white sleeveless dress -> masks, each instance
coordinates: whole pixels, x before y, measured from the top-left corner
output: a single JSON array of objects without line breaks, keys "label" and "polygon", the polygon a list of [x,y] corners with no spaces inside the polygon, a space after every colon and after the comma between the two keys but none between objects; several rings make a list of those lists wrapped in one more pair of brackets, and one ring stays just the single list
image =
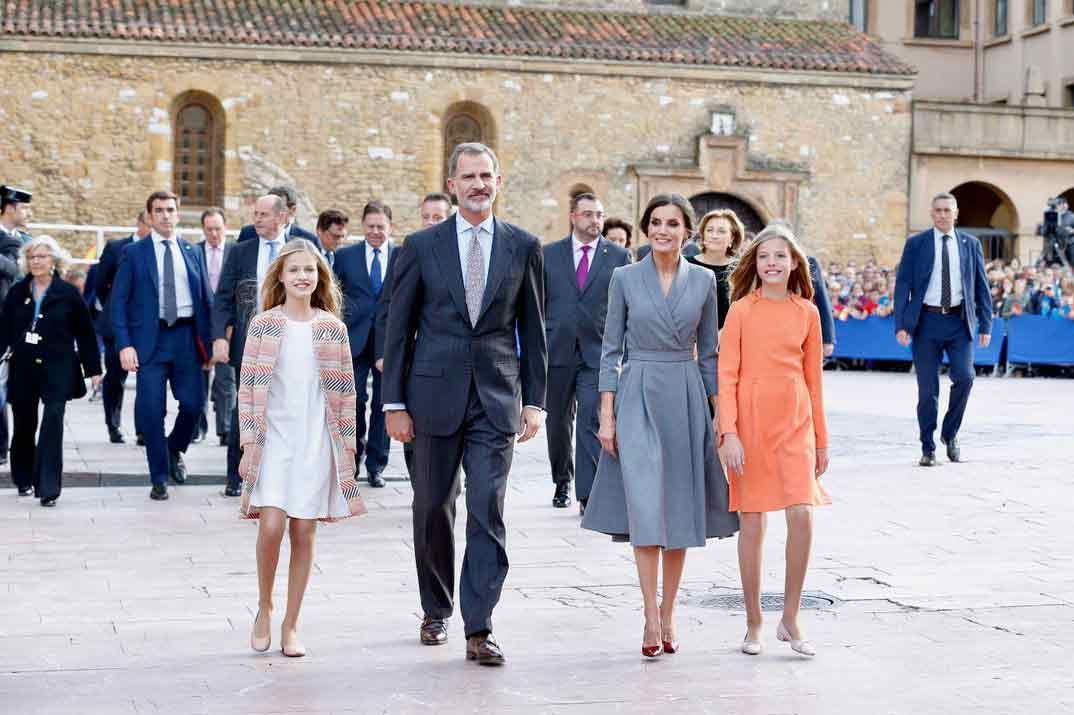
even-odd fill
[{"label": "white sleeveless dress", "polygon": [[251,506],[280,508],[291,518],[314,519],[329,517],[348,517],[350,513],[337,479],[331,441],[326,419],[326,400],[320,385],[313,345],[313,322],[300,322],[287,319],[266,403],[266,440],[259,474],[250,498]]}]

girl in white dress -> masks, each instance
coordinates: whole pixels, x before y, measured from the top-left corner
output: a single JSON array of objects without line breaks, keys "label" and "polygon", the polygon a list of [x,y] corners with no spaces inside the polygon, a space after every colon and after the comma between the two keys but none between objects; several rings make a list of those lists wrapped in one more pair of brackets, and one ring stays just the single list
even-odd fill
[{"label": "girl in white dress", "polygon": [[259,606],[251,637],[251,648],[262,652],[270,647],[274,581],[284,532],[289,531],[291,547],[287,606],[281,629],[281,650],[291,658],[306,655],[297,633],[298,616],[311,571],[317,520],[332,521],[365,512],[353,478],[355,445],[354,421],[355,397],[347,330],[339,318],[340,294],[325,260],[310,242],[298,240],[287,243],[270,267],[262,286],[262,312],[252,320],[243,356],[239,401],[242,459],[239,470],[244,479],[242,516],[260,519],[257,546]]}]

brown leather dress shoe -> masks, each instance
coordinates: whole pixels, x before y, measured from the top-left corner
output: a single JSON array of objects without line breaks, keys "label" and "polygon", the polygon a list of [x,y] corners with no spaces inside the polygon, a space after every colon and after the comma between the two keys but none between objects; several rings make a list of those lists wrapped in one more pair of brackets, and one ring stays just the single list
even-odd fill
[{"label": "brown leather dress shoe", "polygon": [[474,636],[467,639],[467,659],[475,661],[480,665],[493,666],[502,666],[505,662],[505,657],[501,649],[491,633],[481,636]]},{"label": "brown leather dress shoe", "polygon": [[420,639],[422,644],[432,646],[445,644],[448,639],[447,627],[444,620],[425,617],[422,622],[420,629]]}]

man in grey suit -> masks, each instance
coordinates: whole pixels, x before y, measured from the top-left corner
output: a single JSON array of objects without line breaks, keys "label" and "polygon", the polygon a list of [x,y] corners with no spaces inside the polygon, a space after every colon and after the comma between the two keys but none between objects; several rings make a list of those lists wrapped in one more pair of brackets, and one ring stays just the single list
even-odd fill
[{"label": "man in grey suit", "polygon": [[[602,238],[604,207],[593,193],[580,193],[570,201],[571,235],[544,248],[545,315],[549,360],[547,399],[548,450],[555,490],[552,502],[554,507],[565,508],[570,505],[569,486],[573,477],[580,511],[584,513],[601,451],[597,434],[599,427],[599,397],[597,386],[610,279],[614,268],[629,264],[629,252]],[[577,443],[572,448],[572,435],[576,432]]]},{"label": "man in grey suit", "polygon": [[413,489],[414,549],[424,618],[419,632],[422,644],[439,645],[447,641],[446,619],[452,615],[454,594],[454,521],[460,465],[466,472],[467,544],[461,572],[460,603],[467,640],[466,658],[482,665],[503,665],[504,656],[492,633],[492,612],[499,599],[508,569],[503,508],[516,433],[521,443],[535,436],[544,420],[547,356],[543,310],[543,258],[539,239],[520,228],[494,218],[491,210],[502,181],[496,154],[484,144],[466,143],[456,146],[449,160],[448,185],[460,207],[454,217],[409,236],[396,256],[384,352],[383,399],[389,436],[403,443],[414,440]]},{"label": "man in grey suit", "polygon": [[[196,442],[203,440],[208,432],[207,414],[210,390],[215,418],[215,430],[221,446],[227,446],[232,414],[236,407],[237,398],[234,367],[225,362],[218,362],[213,365],[211,381],[209,371],[203,372],[203,408],[195,437]],[[233,244],[225,240],[226,224],[223,210],[217,207],[211,207],[202,213],[201,220],[204,240],[196,246],[202,253],[205,261],[211,294],[215,296],[222,274],[223,267],[233,248]]]}]

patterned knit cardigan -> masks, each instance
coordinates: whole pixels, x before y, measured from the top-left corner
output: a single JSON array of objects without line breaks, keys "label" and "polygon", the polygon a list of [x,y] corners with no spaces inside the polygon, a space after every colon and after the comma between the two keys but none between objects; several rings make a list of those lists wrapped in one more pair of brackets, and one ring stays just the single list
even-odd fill
[{"label": "patterned knit cardigan", "polygon": [[[327,424],[331,440],[337,479],[352,516],[362,515],[366,510],[355,479],[356,429],[356,395],[347,329],[343,322],[329,313],[318,310],[313,321],[314,354],[318,367],[321,388],[326,398]],[[242,362],[238,398],[240,446],[247,458],[240,508],[241,518],[256,519],[259,515],[258,509],[250,505],[251,494],[259,474],[267,430],[266,413],[269,390],[287,319],[281,308],[277,307],[254,316],[250,324]],[[321,521],[335,521],[331,517]]]}]

